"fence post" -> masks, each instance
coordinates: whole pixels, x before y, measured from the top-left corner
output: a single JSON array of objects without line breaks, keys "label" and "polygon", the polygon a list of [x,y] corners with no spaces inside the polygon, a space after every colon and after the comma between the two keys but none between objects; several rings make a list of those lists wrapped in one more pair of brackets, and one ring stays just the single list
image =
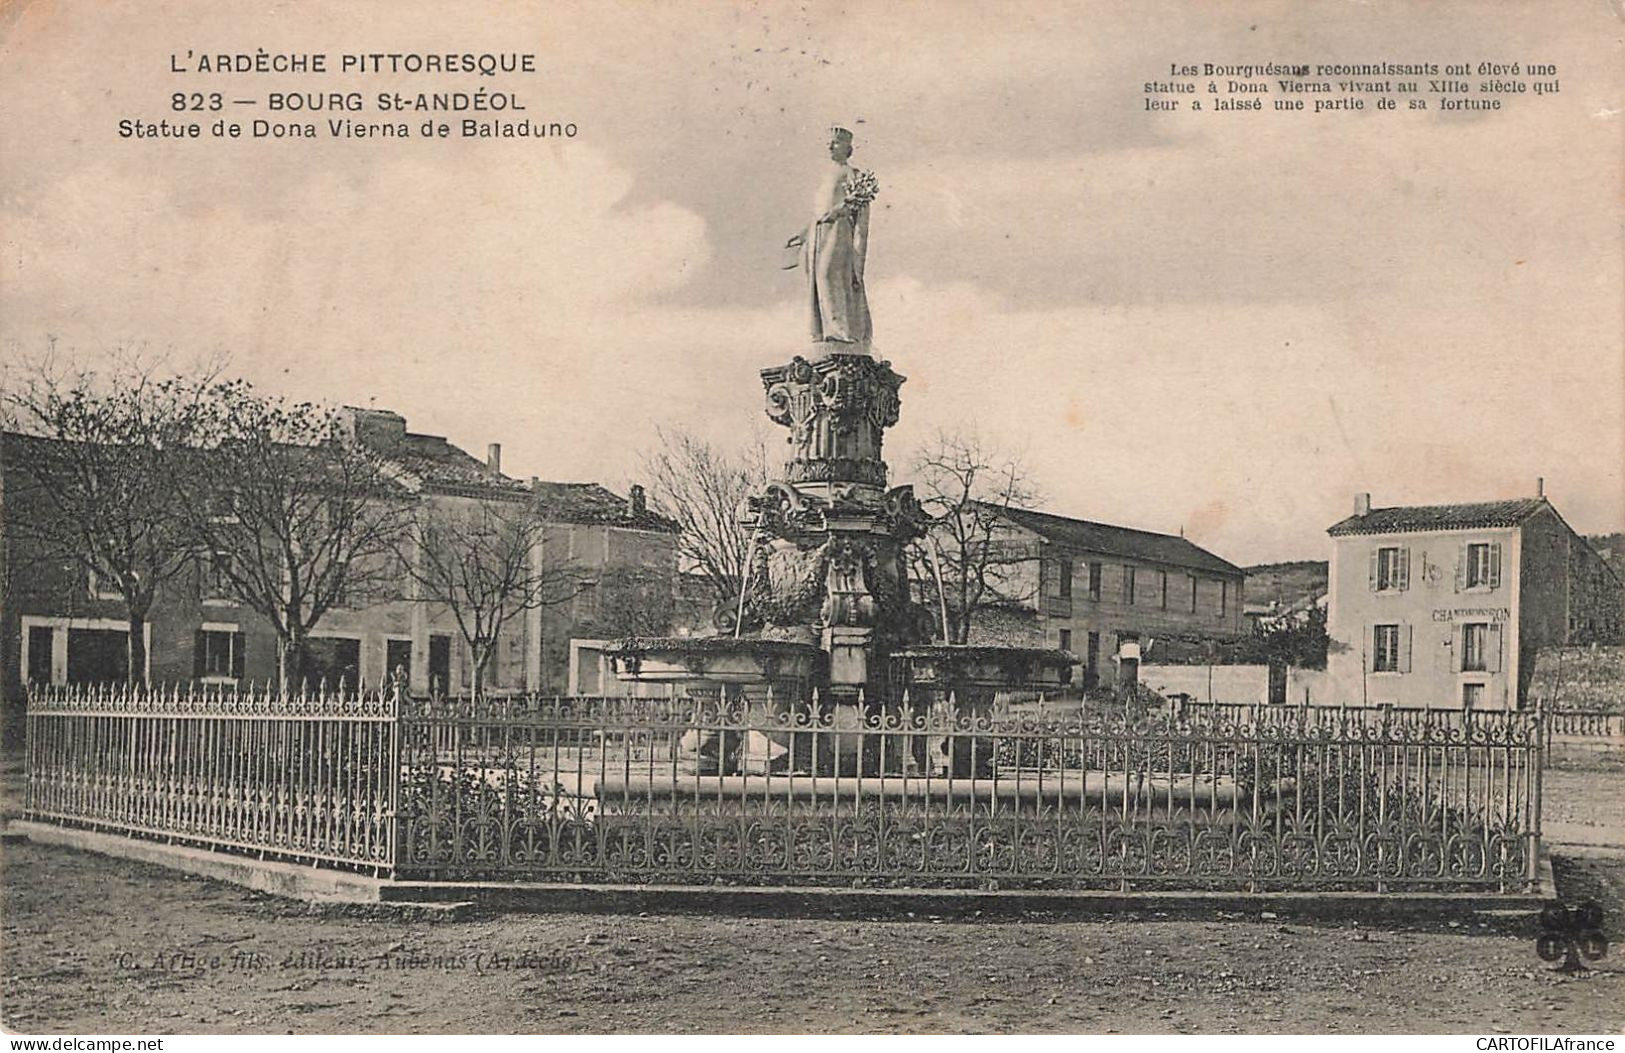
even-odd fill
[{"label": "fence post", "polygon": [[401,864],[400,855],[403,838],[400,828],[401,760],[402,678],[396,678],[391,686],[388,698],[388,712],[386,756],[388,768],[387,777],[387,837],[386,852],[388,863],[388,876],[392,879],[397,876]]},{"label": "fence post", "polygon": [[1541,840],[1542,795],[1544,764],[1549,744],[1549,734],[1546,708],[1543,700],[1537,699],[1535,712],[1536,732],[1533,738],[1530,797],[1530,825],[1527,870],[1528,891],[1535,891],[1538,887]]}]

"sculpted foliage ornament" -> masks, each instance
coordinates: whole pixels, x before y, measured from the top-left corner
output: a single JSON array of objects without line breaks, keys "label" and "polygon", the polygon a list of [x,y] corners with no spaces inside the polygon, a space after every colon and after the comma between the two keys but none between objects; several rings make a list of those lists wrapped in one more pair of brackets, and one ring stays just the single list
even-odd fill
[{"label": "sculpted foliage ornament", "polygon": [[[898,391],[905,378],[894,372],[888,363],[857,355],[832,355],[813,362],[797,355],[788,365],[762,371],[768,417],[789,429],[788,444],[792,447],[794,461],[840,463],[843,470],[822,472],[817,480],[804,477],[803,481],[840,481],[855,473],[868,473],[852,481],[884,486],[884,466],[881,462],[882,432],[898,421],[900,406]],[[870,461],[874,469],[861,464]]]}]

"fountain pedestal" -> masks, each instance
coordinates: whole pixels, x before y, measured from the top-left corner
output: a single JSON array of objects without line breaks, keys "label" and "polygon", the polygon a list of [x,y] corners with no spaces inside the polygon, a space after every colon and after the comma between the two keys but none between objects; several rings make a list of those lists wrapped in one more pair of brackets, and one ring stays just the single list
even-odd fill
[{"label": "fountain pedestal", "polygon": [[910,487],[889,488],[882,450],[884,431],[898,420],[901,377],[887,363],[863,354],[833,353],[811,360],[801,356],[761,372],[769,418],[788,429],[789,454],[779,479],[748,501],[741,521],[757,540],[746,597],[747,625],[767,638],[799,638],[812,633],[828,656],[827,694],[840,704],[855,704],[861,692],[872,698],[883,696],[889,650],[919,639],[919,621],[910,602],[904,550],[907,543],[923,533],[925,518]]}]

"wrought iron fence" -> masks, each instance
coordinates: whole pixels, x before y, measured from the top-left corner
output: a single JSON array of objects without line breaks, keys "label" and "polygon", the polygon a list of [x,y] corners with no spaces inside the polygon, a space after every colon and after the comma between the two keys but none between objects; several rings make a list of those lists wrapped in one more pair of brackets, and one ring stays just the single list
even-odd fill
[{"label": "wrought iron fence", "polygon": [[25,818],[125,833],[320,865],[387,870],[394,860],[394,815],[399,776],[395,698],[381,693],[321,692],[294,695],[191,685],[155,690],[117,685],[31,687],[27,712]]},{"label": "wrought iron fence", "polygon": [[1548,712],[1548,726],[1550,734],[1555,737],[1565,737],[1625,740],[1625,714],[1603,711],[1554,710]]},{"label": "wrought iron fence", "polygon": [[942,703],[855,708],[741,699],[714,701],[615,699],[425,703],[402,711],[403,763],[398,873],[425,878],[704,884],[872,885],[880,887],[1522,889],[1535,880],[1542,738],[1536,717],[1517,713],[1415,723],[1281,713],[1244,720],[1079,710],[1060,716],[990,712],[974,717]]},{"label": "wrought iron fence", "polygon": [[509,698],[477,700],[62,689],[36,692],[29,702],[28,817],[430,880],[898,887],[902,888],[1524,890],[1536,882],[1544,729],[1539,713],[1477,713],[1394,720],[1367,712],[1274,707],[1132,713],[1106,708],[1010,707],[930,696],[862,706],[728,694],[724,699]]},{"label": "wrought iron fence", "polygon": [[[1310,721],[1316,723],[1336,723],[1353,720],[1369,723],[1452,725],[1503,719],[1501,711],[1382,705],[1364,707],[1342,706],[1271,705],[1179,699],[1169,703],[1175,713],[1195,719],[1205,715],[1245,721]],[[1560,710],[1547,706],[1543,708],[1545,730],[1550,737],[1625,741],[1625,713],[1597,710]]]}]

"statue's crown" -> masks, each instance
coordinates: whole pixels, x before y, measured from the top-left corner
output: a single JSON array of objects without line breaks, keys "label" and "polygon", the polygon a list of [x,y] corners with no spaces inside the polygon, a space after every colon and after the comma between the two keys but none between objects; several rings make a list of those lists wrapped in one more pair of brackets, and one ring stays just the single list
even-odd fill
[{"label": "statue's crown", "polygon": [[837,138],[850,139],[853,137],[853,133],[844,126],[832,124],[829,128],[829,133]]}]

